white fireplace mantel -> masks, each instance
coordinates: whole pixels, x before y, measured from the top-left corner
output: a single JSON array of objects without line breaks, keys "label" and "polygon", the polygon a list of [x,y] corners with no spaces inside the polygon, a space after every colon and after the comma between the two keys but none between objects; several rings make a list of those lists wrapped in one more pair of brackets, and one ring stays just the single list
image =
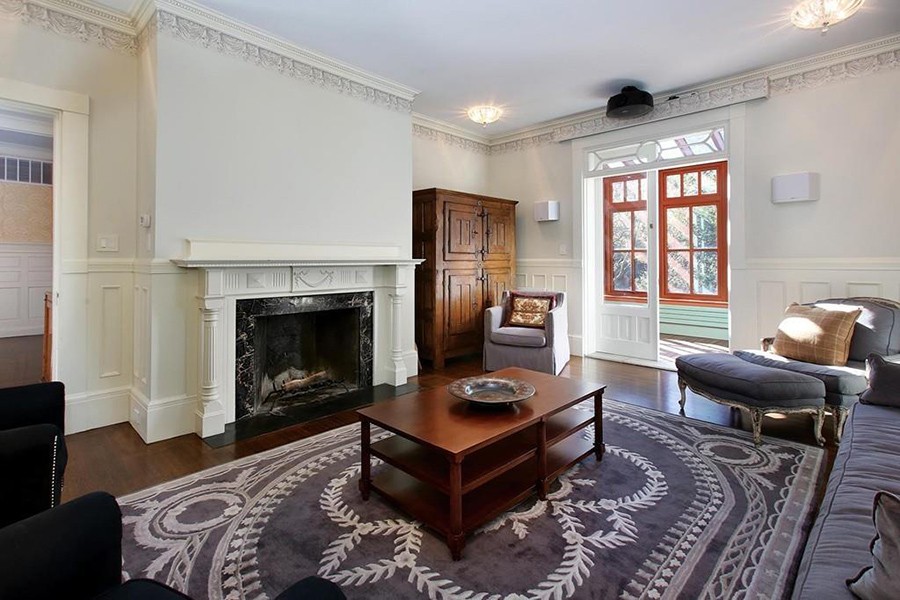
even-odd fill
[{"label": "white fireplace mantel", "polygon": [[262,242],[229,242],[188,239],[184,258],[171,260],[176,266],[200,271],[198,296],[200,313],[198,338],[199,364],[199,400],[195,415],[195,430],[202,438],[224,432],[226,424],[235,420],[235,303],[237,299],[366,291],[374,292],[373,384],[387,383],[396,386],[406,383],[409,373],[408,362],[411,355],[414,370],[415,359],[412,343],[412,312],[404,309],[403,297],[413,281],[413,270],[422,260],[403,257],[398,246],[342,244],[277,244]]}]

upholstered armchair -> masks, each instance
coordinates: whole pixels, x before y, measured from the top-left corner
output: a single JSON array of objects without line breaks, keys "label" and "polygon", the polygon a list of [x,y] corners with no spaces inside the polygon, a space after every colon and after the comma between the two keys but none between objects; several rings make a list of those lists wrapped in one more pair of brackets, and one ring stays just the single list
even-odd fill
[{"label": "upholstered armchair", "polygon": [[[504,319],[510,309],[510,292],[504,292],[501,298],[500,305],[489,308],[485,311],[483,365],[486,372],[514,366],[558,375],[569,361],[570,352],[568,334],[566,294],[562,292],[546,293],[555,300],[555,306],[547,314],[543,328],[533,327],[504,326]],[[525,294],[533,294],[536,292],[521,292]]]},{"label": "upholstered armchair", "polygon": [[61,382],[48,382],[0,389],[0,467],[6,492],[0,494],[0,527],[13,523],[59,504],[67,456],[64,434],[65,408],[65,388]]}]

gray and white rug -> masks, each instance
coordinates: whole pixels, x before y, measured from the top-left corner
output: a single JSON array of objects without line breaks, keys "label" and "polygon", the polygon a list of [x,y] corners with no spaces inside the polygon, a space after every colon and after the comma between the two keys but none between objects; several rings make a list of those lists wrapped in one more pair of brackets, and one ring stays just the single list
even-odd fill
[{"label": "gray and white rug", "polygon": [[424,527],[388,506],[376,494],[363,503],[356,486],[359,475],[359,426],[352,425],[221,466],[119,499],[124,514],[124,570],[128,576],[157,578],[197,598],[269,599],[302,577],[316,573],[340,584],[348,598],[417,598],[483,600],[590,598],[782,598],[788,595],[807,534],[824,453],[818,448],[767,437],[758,449],[747,433],[608,400],[604,401],[604,427],[607,452],[601,464],[590,457],[559,479],[547,501],[529,500],[469,537],[461,561],[453,562],[445,545]]}]

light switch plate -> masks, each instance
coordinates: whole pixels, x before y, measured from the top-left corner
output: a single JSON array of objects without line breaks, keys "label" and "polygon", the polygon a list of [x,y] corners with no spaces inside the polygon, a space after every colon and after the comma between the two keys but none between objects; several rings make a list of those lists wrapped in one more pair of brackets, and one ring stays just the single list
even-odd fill
[{"label": "light switch plate", "polygon": [[118,252],[119,248],[119,239],[117,234],[100,234],[97,238],[96,250],[99,252]]}]

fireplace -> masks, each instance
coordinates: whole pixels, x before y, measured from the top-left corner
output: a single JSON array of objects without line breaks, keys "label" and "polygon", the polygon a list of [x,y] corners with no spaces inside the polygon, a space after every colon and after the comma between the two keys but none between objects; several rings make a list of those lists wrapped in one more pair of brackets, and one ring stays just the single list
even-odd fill
[{"label": "fireplace", "polygon": [[235,306],[235,418],[242,419],[262,415],[278,415],[290,407],[300,405],[322,404],[343,395],[372,385],[373,355],[373,294],[369,292],[295,296],[237,300]]}]

